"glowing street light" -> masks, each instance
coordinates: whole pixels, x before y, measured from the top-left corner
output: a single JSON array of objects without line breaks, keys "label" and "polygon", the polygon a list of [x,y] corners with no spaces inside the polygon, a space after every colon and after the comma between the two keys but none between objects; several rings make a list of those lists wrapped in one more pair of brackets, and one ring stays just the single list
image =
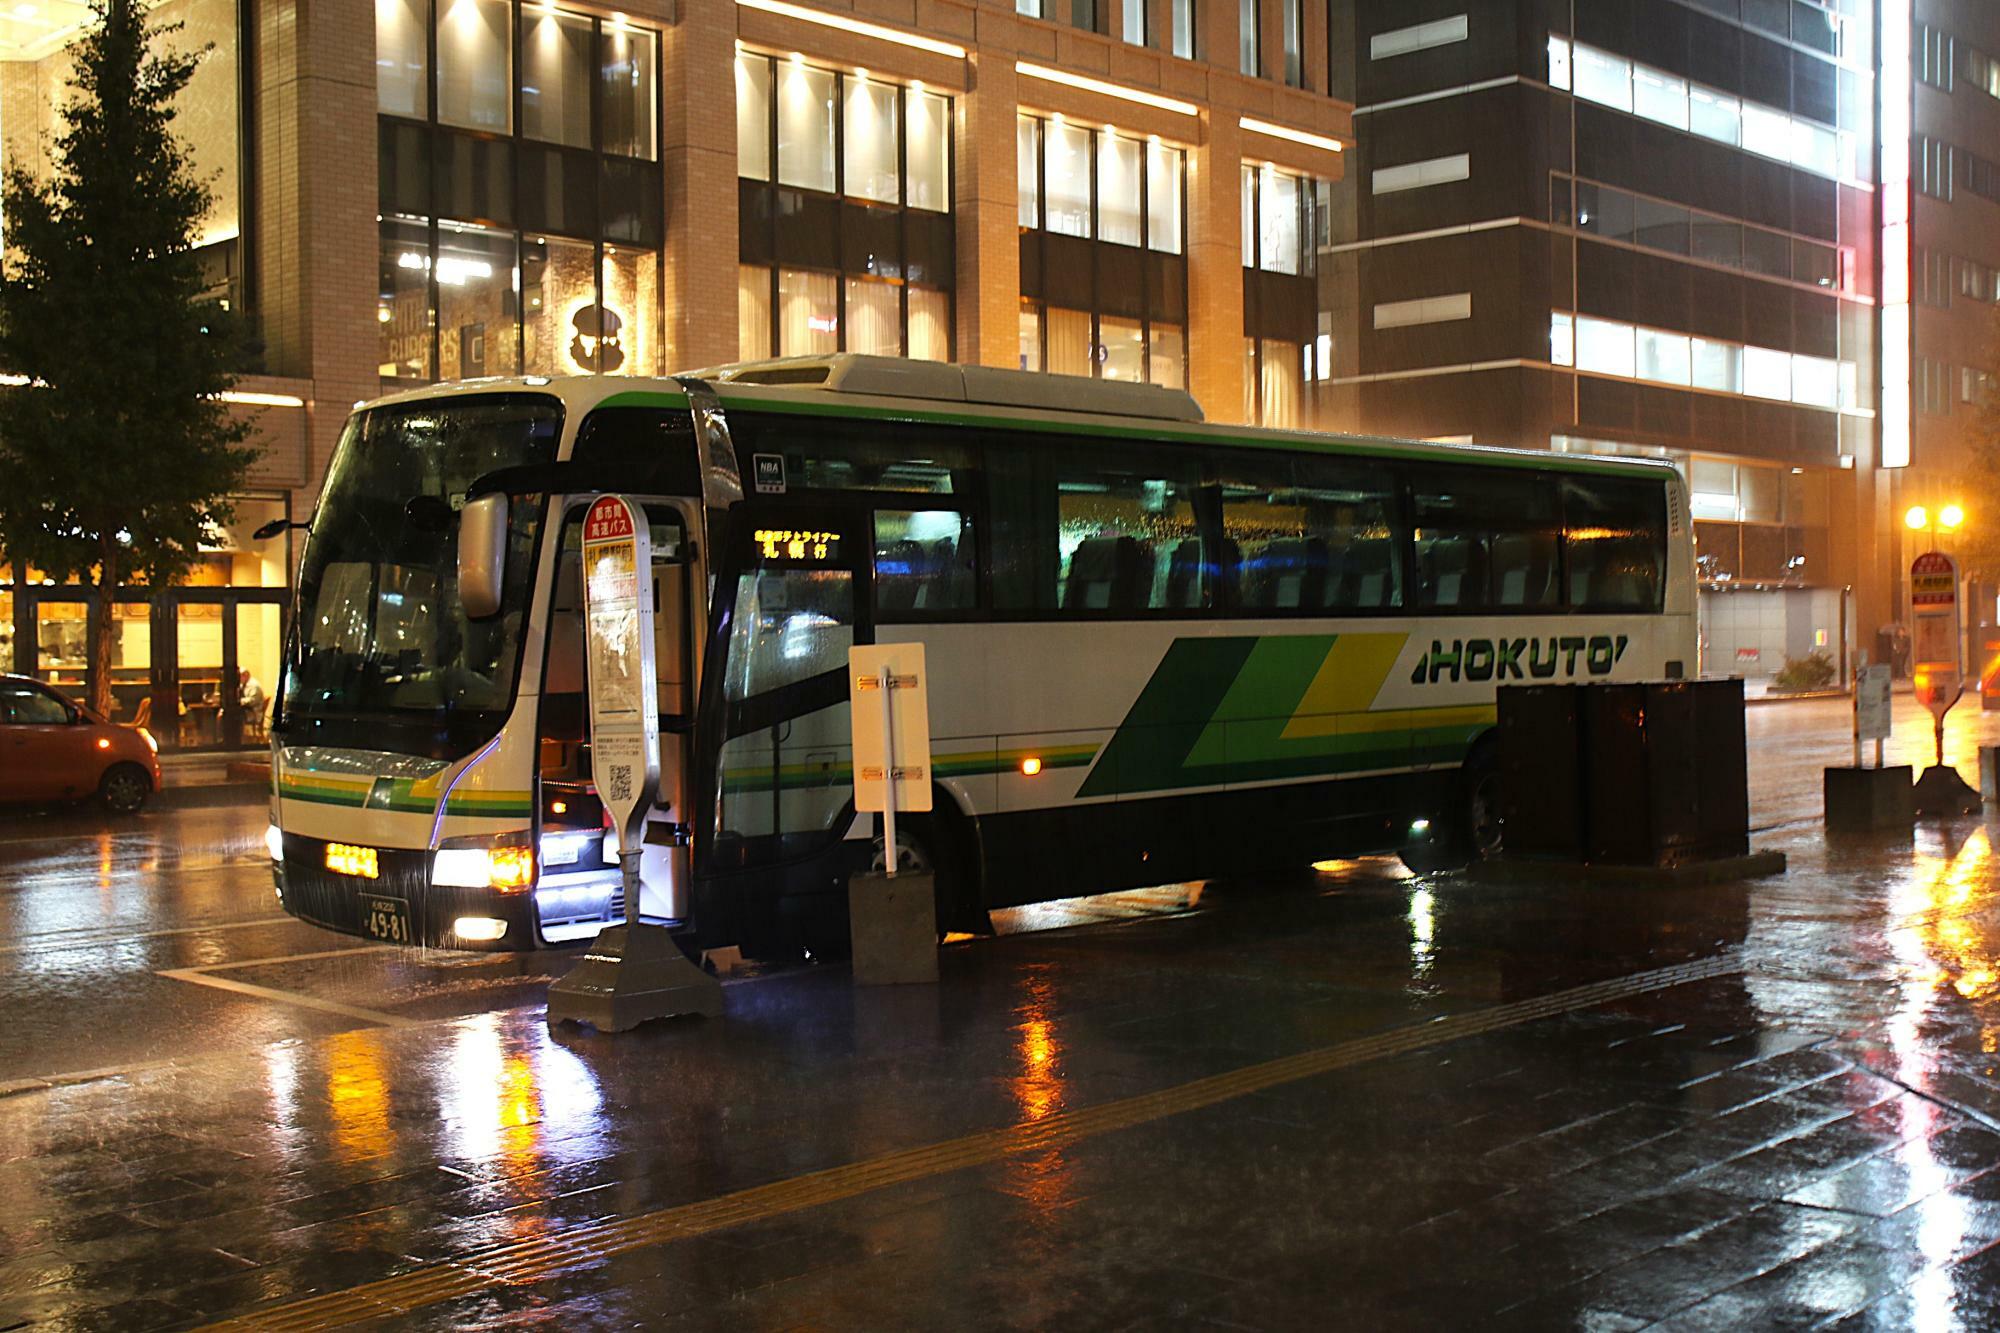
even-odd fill
[{"label": "glowing street light", "polygon": [[1939,526],[1947,531],[1954,530],[1963,524],[1965,516],[1963,508],[1956,504],[1947,504],[1939,511]]},{"label": "glowing street light", "polygon": [[1906,526],[1912,530],[1920,531],[1930,527],[1930,519],[1927,509],[1920,504],[1912,507],[1906,512],[1905,519]]}]

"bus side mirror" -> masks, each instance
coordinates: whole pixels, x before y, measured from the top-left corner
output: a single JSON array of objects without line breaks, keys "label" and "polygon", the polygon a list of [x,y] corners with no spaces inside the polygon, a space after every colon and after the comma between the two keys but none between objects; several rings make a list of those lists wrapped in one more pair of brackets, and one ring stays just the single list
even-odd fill
[{"label": "bus side mirror", "polygon": [[468,619],[479,620],[496,615],[502,604],[508,516],[508,497],[503,493],[488,493],[466,503],[461,511],[457,550],[457,579],[460,600]]}]

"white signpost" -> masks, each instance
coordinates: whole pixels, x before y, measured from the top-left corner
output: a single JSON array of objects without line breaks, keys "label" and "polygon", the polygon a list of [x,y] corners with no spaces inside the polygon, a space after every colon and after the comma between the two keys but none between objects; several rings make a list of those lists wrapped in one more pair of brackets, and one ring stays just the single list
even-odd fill
[{"label": "white signpost", "polygon": [[932,777],[923,644],[914,643],[851,646],[850,671],[853,687],[851,719],[856,811],[884,814],[885,874],[896,875],[896,813],[923,813],[932,809]]},{"label": "white signpost", "polygon": [[650,526],[641,506],[622,496],[602,496],[592,504],[585,521],[582,550],[593,781],[617,834],[626,923],[603,930],[576,968],[550,988],[547,1017],[551,1027],[565,1020],[589,1023],[603,1031],[620,1031],[652,1018],[688,1013],[721,1014],[720,985],[686,958],[665,926],[644,924],[640,917],[644,831],[659,781],[659,737]]},{"label": "white signpost", "polygon": [[848,883],[853,975],[858,985],[935,982],[938,976],[934,869],[923,865],[898,879],[899,848],[896,821],[899,812],[916,813],[931,811],[933,790],[924,649],[920,642],[850,647],[852,761],[857,811],[883,814],[883,873],[853,875]]},{"label": "white signpost", "polygon": [[1875,742],[1875,767],[1882,768],[1884,742],[1890,736],[1892,727],[1892,668],[1885,664],[1861,666],[1855,681],[1855,724],[1854,729],[1855,767],[1862,765],[1862,743],[1867,739]]}]

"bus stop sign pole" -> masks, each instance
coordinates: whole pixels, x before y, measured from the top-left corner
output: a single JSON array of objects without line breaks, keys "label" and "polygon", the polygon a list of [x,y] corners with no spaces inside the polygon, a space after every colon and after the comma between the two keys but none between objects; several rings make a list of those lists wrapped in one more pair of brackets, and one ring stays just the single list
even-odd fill
[{"label": "bus stop sign pole", "polygon": [[645,923],[640,915],[644,833],[659,781],[658,691],[653,628],[654,605],[650,529],[642,508],[623,496],[598,497],[586,515],[582,548],[592,779],[616,831],[624,890],[625,924],[605,929],[571,972],[550,987],[546,1019],[552,1027],[564,1021],[587,1023],[603,1031],[625,1030],[651,1019],[683,1014],[720,1015],[723,1006],[719,983],[686,958],[666,926]]},{"label": "bus stop sign pole", "polygon": [[1910,568],[1916,698],[1931,711],[1934,721],[1935,763],[1918,778],[1915,791],[1916,808],[1920,814],[1943,815],[1978,812],[1982,800],[1954,769],[1945,766],[1944,741],[1946,716],[1963,694],[1963,643],[1958,563],[1950,556],[1934,550],[1916,556]]}]

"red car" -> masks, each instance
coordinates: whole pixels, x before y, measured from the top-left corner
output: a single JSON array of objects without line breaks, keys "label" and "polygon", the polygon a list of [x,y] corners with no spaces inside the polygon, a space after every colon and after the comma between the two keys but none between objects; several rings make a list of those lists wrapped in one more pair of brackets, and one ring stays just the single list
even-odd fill
[{"label": "red car", "polygon": [[0,675],[0,802],[52,802],[96,797],[109,812],[120,815],[136,813],[161,784],[156,742],[144,729],[114,724],[39,681],[18,675]]}]

